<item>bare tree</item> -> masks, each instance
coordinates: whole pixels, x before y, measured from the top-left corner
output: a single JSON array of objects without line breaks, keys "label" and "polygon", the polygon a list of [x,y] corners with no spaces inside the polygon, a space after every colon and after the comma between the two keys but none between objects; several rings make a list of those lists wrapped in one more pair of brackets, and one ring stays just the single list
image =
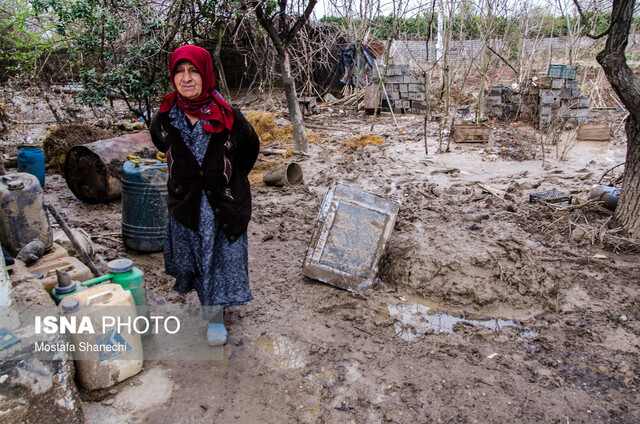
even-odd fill
[{"label": "bare tree", "polygon": [[[626,230],[635,238],[640,238],[640,95],[640,77],[634,73],[627,63],[625,54],[628,43],[629,34],[634,12],[635,0],[613,0],[610,25],[604,33],[591,37],[596,38],[607,37],[604,49],[597,55],[596,59],[603,69],[612,87],[629,112],[625,125],[625,129],[627,136],[627,149],[625,170],[623,176],[621,197],[615,212],[615,217],[622,226]],[[578,0],[573,0],[584,21],[587,17],[582,10]]]},{"label": "bare tree", "polygon": [[308,149],[308,144],[303,117],[300,107],[291,65],[292,57],[290,49],[293,41],[297,34],[308,20],[318,0],[310,0],[301,14],[294,21],[288,13],[293,12],[289,6],[287,0],[278,0],[277,7],[272,2],[252,1],[247,3],[253,10],[258,21],[265,30],[271,40],[278,55],[280,69],[289,111],[289,117],[292,123],[296,152],[306,153]]}]

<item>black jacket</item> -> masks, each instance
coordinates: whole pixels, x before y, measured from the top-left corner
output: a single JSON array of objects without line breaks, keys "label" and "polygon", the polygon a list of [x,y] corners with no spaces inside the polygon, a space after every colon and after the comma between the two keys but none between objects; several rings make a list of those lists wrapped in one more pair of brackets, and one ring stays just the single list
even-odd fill
[{"label": "black jacket", "polygon": [[233,108],[234,122],[231,132],[227,130],[212,135],[201,167],[181,136],[179,130],[171,125],[173,119],[169,117],[169,112],[155,114],[150,127],[151,138],[154,144],[160,151],[166,153],[169,173],[168,186],[168,209],[171,216],[187,227],[197,232],[199,221],[200,205],[203,189],[219,224],[221,229],[231,243],[246,231],[251,215],[251,198],[250,185],[247,177],[256,161],[260,146],[258,137],[252,126],[238,109]]}]

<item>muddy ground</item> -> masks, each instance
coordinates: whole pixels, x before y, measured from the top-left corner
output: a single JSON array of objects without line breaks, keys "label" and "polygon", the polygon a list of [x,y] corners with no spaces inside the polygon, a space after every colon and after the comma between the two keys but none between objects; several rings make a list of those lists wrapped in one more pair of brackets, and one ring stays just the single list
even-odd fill
[{"label": "muddy ground", "polygon": [[[108,391],[82,394],[87,422],[343,423],[503,422],[638,422],[640,415],[639,379],[640,319],[640,256],[617,230],[611,216],[589,207],[564,210],[528,202],[529,194],[553,188],[583,197],[608,169],[623,161],[626,145],[622,129],[607,143],[568,141],[568,148],[547,146],[543,157],[535,130],[524,123],[492,122],[494,138],[489,144],[451,144],[451,152],[438,154],[438,122],[428,123],[429,155],[425,153],[422,116],[399,116],[397,126],[388,114],[378,119],[373,132],[369,115],[332,106],[306,120],[321,141],[309,145],[309,155],[295,158],[304,171],[304,185],[280,188],[253,183],[254,211],[249,230],[251,284],[255,301],[227,312],[229,342],[220,361],[148,360],[142,373]],[[300,270],[325,190],[336,180],[401,203],[400,211],[381,266],[379,283],[361,293],[351,293],[308,279]],[[196,295],[181,296],[172,291],[172,279],[164,275],[162,253],[144,254],[124,250],[121,241],[121,202],[90,206],[73,197],[62,177],[48,170],[45,191],[46,200],[56,205],[71,226],[82,228],[93,236],[97,264],[103,268],[110,259],[129,257],[144,271],[151,306],[166,302],[198,308]],[[385,143],[350,149],[344,141],[351,136],[379,134]],[[598,112],[593,121],[609,122],[614,129],[624,116],[617,112]],[[504,200],[481,189],[480,184],[507,191]],[[616,177],[617,168],[602,181]]]}]

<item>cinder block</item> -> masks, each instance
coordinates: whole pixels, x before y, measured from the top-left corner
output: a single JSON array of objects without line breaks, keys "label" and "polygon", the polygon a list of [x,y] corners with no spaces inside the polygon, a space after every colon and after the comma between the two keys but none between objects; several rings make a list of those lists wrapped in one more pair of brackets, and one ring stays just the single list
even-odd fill
[{"label": "cinder block", "polygon": [[409,100],[404,100],[402,101],[403,105],[404,110],[405,109],[409,109],[411,106],[411,104]]},{"label": "cinder block", "polygon": [[403,101],[401,100],[397,100],[395,101],[394,102],[394,108],[401,109],[403,106]]},{"label": "cinder block", "polygon": [[408,91],[408,84],[399,84],[399,91],[402,93],[407,93]]},{"label": "cinder block", "polygon": [[404,74],[403,77],[403,82],[407,84],[411,82],[412,78],[413,77],[409,74]]},{"label": "cinder block", "polygon": [[387,82],[390,83],[403,83],[403,77],[401,76],[394,75],[392,76],[388,76],[387,78]]},{"label": "cinder block", "polygon": [[417,94],[416,92],[416,96],[415,100],[420,101],[424,101],[425,99],[426,98],[424,93],[422,92],[418,92]]},{"label": "cinder block", "polygon": [[582,108],[578,109],[570,109],[566,111],[564,115],[565,117],[580,118],[588,118],[588,117],[590,113],[590,108]]},{"label": "cinder block", "polygon": [[572,98],[576,98],[581,96],[581,90],[577,88],[571,90],[571,96]]},{"label": "cinder block", "polygon": [[551,88],[554,89],[560,89],[564,88],[564,79],[557,78],[553,78],[551,84]]},{"label": "cinder block", "polygon": [[561,90],[560,98],[563,100],[567,100],[571,98],[572,96],[572,90],[568,88],[566,88]]},{"label": "cinder block", "polygon": [[399,94],[400,93],[396,91],[392,91],[387,93],[389,98],[389,100],[398,100],[400,98]]},{"label": "cinder block", "polygon": [[501,85],[495,85],[497,86],[492,86],[490,89],[490,96],[502,96],[503,91],[504,87]]},{"label": "cinder block", "polygon": [[502,97],[500,96],[488,96],[485,101],[485,104],[488,106],[500,105],[504,102],[502,102]]},{"label": "cinder block", "polygon": [[553,104],[555,97],[552,91],[550,90],[544,89],[546,90],[541,90],[539,98],[540,98],[540,104],[543,105],[549,105]]},{"label": "cinder block", "polygon": [[408,89],[409,91],[418,92],[424,91],[424,86],[419,84],[414,84],[413,82],[412,84],[408,84]]},{"label": "cinder block", "polygon": [[492,106],[490,109],[490,114],[494,116],[501,117],[503,116],[503,111],[504,113],[502,106]]},{"label": "cinder block", "polygon": [[427,108],[427,103],[424,101],[417,101],[417,100],[411,102],[412,109],[417,110],[426,110]]},{"label": "cinder block", "polygon": [[387,73],[388,76],[394,76],[401,75],[401,70],[396,66],[392,66],[394,65],[390,66],[389,67]]},{"label": "cinder block", "polygon": [[551,105],[541,105],[539,109],[539,115],[542,116],[550,116],[551,114],[552,109]]},{"label": "cinder block", "polygon": [[565,88],[572,89],[576,89],[578,88],[578,84],[577,80],[566,80],[565,83]]},{"label": "cinder block", "polygon": [[549,116],[540,116],[540,119],[539,124],[540,128],[545,128],[549,126],[551,122],[551,117]]}]

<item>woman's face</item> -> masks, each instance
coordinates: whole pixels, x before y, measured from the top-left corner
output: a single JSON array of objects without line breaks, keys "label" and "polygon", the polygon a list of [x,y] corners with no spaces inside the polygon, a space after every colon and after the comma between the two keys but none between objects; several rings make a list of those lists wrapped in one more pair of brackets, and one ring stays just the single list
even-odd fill
[{"label": "woman's face", "polygon": [[185,98],[190,99],[195,99],[202,94],[202,78],[199,72],[193,63],[187,60],[181,60],[176,66],[173,81],[180,95]]}]

